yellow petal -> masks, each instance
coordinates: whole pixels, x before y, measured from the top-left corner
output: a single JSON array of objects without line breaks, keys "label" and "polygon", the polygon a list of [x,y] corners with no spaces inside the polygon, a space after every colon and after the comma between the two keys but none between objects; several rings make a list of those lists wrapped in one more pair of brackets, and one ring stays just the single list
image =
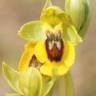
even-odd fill
[{"label": "yellow petal", "polygon": [[25,49],[24,52],[21,57],[19,64],[19,71],[21,71],[21,72],[26,70],[32,57],[34,49],[35,44],[31,43],[29,43],[25,45]]},{"label": "yellow petal", "polygon": [[75,54],[75,49],[74,45],[70,42],[67,41],[65,44],[64,55],[64,60],[65,66],[69,67],[72,66],[73,62],[74,64]]},{"label": "yellow petal", "polygon": [[45,46],[45,42],[44,41],[40,41],[40,43],[39,41],[35,48],[34,53],[36,56],[39,62],[40,61],[42,63],[46,62],[48,59]]}]

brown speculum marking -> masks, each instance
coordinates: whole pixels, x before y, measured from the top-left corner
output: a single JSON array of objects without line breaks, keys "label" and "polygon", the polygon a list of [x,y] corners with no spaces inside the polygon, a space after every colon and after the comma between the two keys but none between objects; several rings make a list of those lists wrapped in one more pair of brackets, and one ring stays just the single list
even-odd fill
[{"label": "brown speculum marking", "polygon": [[56,33],[55,35],[51,33],[52,34],[48,33],[47,38],[45,42],[47,54],[49,59],[52,61],[60,61],[62,57],[63,54],[64,44],[60,34],[59,32],[56,36]]},{"label": "brown speculum marking", "polygon": [[33,55],[29,63],[29,67],[33,67],[40,68],[41,64],[37,59],[38,58],[34,55]]}]

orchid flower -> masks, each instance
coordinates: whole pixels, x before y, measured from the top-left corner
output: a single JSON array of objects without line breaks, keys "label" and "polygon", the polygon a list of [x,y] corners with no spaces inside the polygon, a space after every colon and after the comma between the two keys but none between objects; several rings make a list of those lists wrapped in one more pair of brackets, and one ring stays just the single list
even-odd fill
[{"label": "orchid flower", "polygon": [[[78,34],[78,33],[72,23],[71,20],[70,16],[63,10],[56,6],[52,5],[52,2],[49,0],[47,0],[47,1],[41,13],[40,20],[32,21],[23,25],[19,31],[18,33],[21,38],[28,41],[29,42],[26,46],[25,50],[21,58],[19,65],[19,70],[22,71],[27,70],[25,69],[31,66],[37,66],[39,66],[40,72],[44,75],[51,76],[54,74],[58,76],[61,76],[67,73],[74,62],[75,54],[75,49],[76,45],[78,45],[82,40]],[[32,65],[33,63],[34,62],[37,64],[33,65]]]}]

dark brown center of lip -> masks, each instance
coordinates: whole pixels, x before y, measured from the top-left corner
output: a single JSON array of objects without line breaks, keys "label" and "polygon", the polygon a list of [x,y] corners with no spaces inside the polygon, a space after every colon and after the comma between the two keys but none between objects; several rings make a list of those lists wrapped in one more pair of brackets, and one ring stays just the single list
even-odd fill
[{"label": "dark brown center of lip", "polygon": [[35,67],[39,69],[41,65],[42,64],[38,61],[36,56],[34,55],[33,55],[29,63],[29,67]]},{"label": "dark brown center of lip", "polygon": [[[62,57],[63,53],[64,46],[63,41],[62,39],[61,39],[57,41],[55,41],[53,42],[51,47],[53,48],[50,48],[49,42],[52,42],[50,41],[49,41],[47,38],[45,42],[46,48],[46,49],[48,57],[51,61],[60,61]],[[60,45],[57,44],[58,42],[59,44]],[[57,43],[56,44],[56,42],[57,42]]]}]

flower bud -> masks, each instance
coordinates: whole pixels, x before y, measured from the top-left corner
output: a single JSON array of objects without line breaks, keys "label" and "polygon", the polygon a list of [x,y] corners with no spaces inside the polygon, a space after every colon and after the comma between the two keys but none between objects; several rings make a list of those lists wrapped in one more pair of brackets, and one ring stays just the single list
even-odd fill
[{"label": "flower bud", "polygon": [[9,93],[5,95],[8,96],[48,96],[48,94],[52,94],[51,91],[52,93],[52,89],[55,83],[55,79],[56,81],[55,77],[51,78],[49,78],[51,79],[46,81],[46,78],[43,78],[43,77],[38,69],[31,67],[27,69],[27,70],[23,72],[19,72],[10,67],[8,64],[4,63],[3,63],[2,67],[3,71],[3,74],[6,80],[9,85],[14,91],[16,93]]},{"label": "flower bud", "polygon": [[21,74],[20,78],[20,82],[19,85],[20,83],[20,88],[24,94],[26,96],[40,96],[40,92],[42,88],[42,78],[40,72],[35,68],[31,68],[33,67],[29,68],[22,74]]},{"label": "flower bud", "polygon": [[68,14],[69,14],[71,18],[73,23],[77,30],[80,36],[83,37],[84,36],[89,24],[90,18],[90,7],[89,0],[65,0],[65,10],[67,13]]}]

